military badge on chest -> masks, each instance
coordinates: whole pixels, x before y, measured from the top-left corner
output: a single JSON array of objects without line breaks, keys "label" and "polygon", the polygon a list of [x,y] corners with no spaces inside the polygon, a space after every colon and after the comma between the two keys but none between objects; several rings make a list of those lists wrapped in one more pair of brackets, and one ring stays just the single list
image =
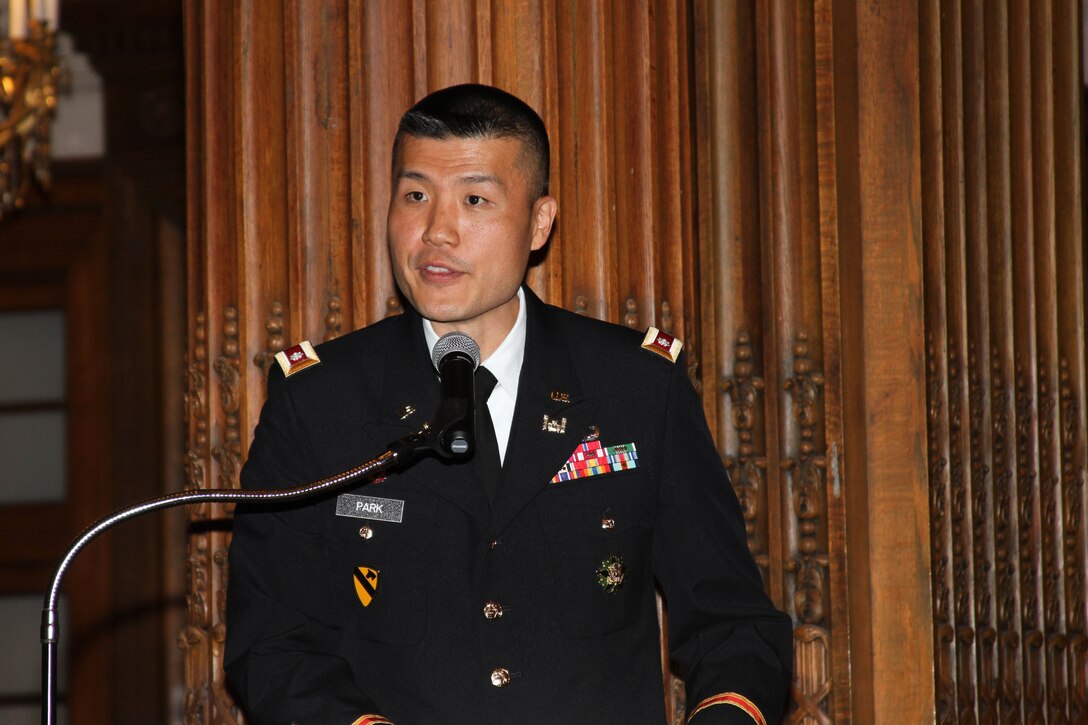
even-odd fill
[{"label": "military badge on chest", "polygon": [[616,555],[612,555],[605,559],[598,568],[596,572],[599,584],[604,592],[609,594],[613,594],[623,585],[626,574],[622,557]]},{"label": "military badge on chest", "polygon": [[551,480],[552,484],[618,471],[632,469],[638,467],[638,458],[636,446],[633,442],[608,447],[602,446],[598,438],[581,442],[564,465]]},{"label": "military badge on chest", "polygon": [[365,607],[369,606],[377,595],[379,580],[379,571],[366,567],[360,566],[355,569],[354,574],[354,583],[357,596],[361,604]]}]

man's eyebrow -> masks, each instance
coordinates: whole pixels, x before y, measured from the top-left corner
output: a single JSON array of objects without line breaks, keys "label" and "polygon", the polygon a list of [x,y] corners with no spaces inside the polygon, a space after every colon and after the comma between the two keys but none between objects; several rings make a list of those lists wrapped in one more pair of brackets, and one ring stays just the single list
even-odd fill
[{"label": "man's eyebrow", "polygon": [[[485,172],[467,174],[457,177],[457,182],[461,184],[492,184],[505,190],[507,186],[500,176],[493,173]],[[408,169],[403,169],[396,176],[396,180],[407,179],[418,181],[427,182],[431,181],[430,177],[419,171]]]},{"label": "man's eyebrow", "polygon": [[477,174],[469,174],[458,177],[458,182],[470,184],[493,184],[503,189],[506,189],[506,184],[498,175],[491,173],[479,173]]}]

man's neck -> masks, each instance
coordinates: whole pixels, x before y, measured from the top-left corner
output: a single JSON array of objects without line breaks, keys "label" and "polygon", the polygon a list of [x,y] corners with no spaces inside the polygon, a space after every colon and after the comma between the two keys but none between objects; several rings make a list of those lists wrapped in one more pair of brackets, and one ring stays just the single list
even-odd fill
[{"label": "man's neck", "polygon": [[430,321],[433,331],[439,336],[455,331],[464,333],[472,337],[480,348],[481,360],[486,360],[504,341],[517,321],[520,309],[520,299],[521,293],[519,288],[519,293],[501,306],[487,313],[486,319],[478,319],[470,322],[452,323],[445,323]]}]

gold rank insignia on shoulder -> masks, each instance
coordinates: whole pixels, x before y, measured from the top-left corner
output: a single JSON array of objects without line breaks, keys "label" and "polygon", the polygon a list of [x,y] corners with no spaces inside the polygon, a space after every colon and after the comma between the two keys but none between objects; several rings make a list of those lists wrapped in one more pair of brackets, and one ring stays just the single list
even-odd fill
[{"label": "gold rank insignia on shoulder", "polygon": [[642,344],[643,348],[658,354],[674,363],[676,362],[683,346],[683,342],[671,334],[660,331],[658,328],[650,326],[647,331]]},{"label": "gold rank insignia on shoulder", "polygon": [[320,363],[320,359],[309,341],[304,341],[296,345],[279,352],[274,356],[285,376],[288,377],[306,368]]},{"label": "gold rank insignia on shoulder", "polygon": [[379,571],[366,567],[359,566],[355,569],[354,574],[355,589],[360,602],[364,607],[368,607],[371,603],[377,592],[379,577]]}]

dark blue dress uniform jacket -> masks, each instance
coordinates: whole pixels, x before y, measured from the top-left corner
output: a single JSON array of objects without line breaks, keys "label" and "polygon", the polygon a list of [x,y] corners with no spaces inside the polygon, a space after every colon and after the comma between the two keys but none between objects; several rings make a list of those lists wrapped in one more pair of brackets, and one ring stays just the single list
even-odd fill
[{"label": "dark blue dress uniform jacket", "polygon": [[[404,503],[401,523],[337,516],[335,496],[276,510],[238,508],[230,554],[226,671],[252,723],[348,725],[363,714],[379,713],[397,725],[484,723],[494,725],[664,723],[654,583],[658,582],[667,599],[671,656],[685,669],[689,708],[719,693],[737,692],[758,706],[769,724],[779,722],[786,701],[791,661],[791,623],[767,598],[746,544],[741,512],[681,358],[677,364],[641,348],[641,334],[546,305],[527,290],[527,337],[516,407],[499,494],[492,508],[467,463],[449,463],[429,457],[379,483],[360,486],[350,492]],[[288,378],[273,365],[268,394],[241,481],[248,489],[297,485],[351,468],[383,451],[386,444],[418,429],[438,405],[440,390],[417,314],[410,312],[318,346],[321,362]],[[638,468],[550,484],[593,425],[603,446],[635,443]],[[727,704],[704,709],[692,719],[693,725],[754,722],[742,709]],[[613,556],[623,559],[623,585],[610,594],[599,582],[598,567]],[[359,566],[378,572],[376,595],[364,608],[353,581]],[[566,421],[565,433],[544,431],[543,416]],[[501,618],[484,617],[487,601],[501,606]],[[509,672],[509,684],[493,686],[493,671]],[[417,412],[402,421],[403,408],[410,404]],[[570,401],[553,400],[552,391],[566,393]]]}]

